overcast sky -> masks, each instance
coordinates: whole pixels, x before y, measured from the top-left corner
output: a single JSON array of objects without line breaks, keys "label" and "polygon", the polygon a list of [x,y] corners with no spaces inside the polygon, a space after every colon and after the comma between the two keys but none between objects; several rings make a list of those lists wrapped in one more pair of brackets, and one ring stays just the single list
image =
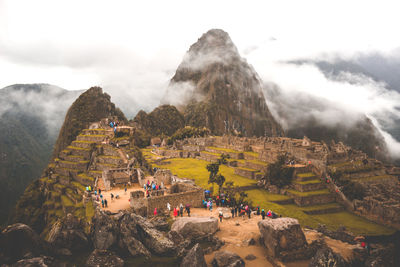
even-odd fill
[{"label": "overcast sky", "polygon": [[378,113],[388,112],[400,116],[397,109],[400,102],[399,93],[385,91],[384,85],[359,77],[347,77],[351,82],[330,81],[315,67],[310,65],[298,66],[281,63],[289,60],[304,59],[334,59],[338,57],[352,59],[361,53],[365,54],[377,52],[389,58],[400,58],[400,36],[397,29],[400,24],[399,7],[396,1],[192,1],[42,1],[6,1],[0,0],[0,88],[17,83],[50,83],[69,90],[86,89],[95,85],[101,85],[130,117],[141,107],[148,111],[157,106],[169,82],[186,51],[203,33],[213,28],[220,28],[228,32],[239,51],[255,69],[264,81],[275,83],[289,95],[293,92],[310,94],[319,98],[324,98],[344,108],[374,116]]}]

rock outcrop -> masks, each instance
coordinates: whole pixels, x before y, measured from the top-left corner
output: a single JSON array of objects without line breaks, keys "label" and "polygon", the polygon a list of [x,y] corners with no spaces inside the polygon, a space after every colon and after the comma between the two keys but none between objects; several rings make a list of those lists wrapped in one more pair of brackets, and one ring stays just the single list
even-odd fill
[{"label": "rock outcrop", "polygon": [[183,267],[207,267],[205,260],[203,251],[199,243],[197,243],[187,254],[183,259],[180,266]]},{"label": "rock outcrop", "polygon": [[18,223],[11,225],[7,226],[1,233],[0,238],[0,250],[4,257],[5,262],[11,263],[16,261],[22,258],[29,258],[41,255],[46,248],[45,244],[35,232],[28,226],[24,224]]},{"label": "rock outcrop", "polygon": [[220,135],[230,133],[248,136],[279,136],[284,134],[281,127],[272,116],[268,108],[263,94],[261,82],[256,72],[239,54],[228,34],[222,30],[212,29],[206,33],[195,43],[191,46],[177,70],[161,103],[176,105],[184,114],[186,125],[209,128],[213,134]]},{"label": "rock outcrop", "polygon": [[292,218],[278,218],[276,219],[272,219],[262,220],[258,222],[258,226],[266,248],[269,256],[278,258],[282,257],[286,254],[297,250],[307,248],[307,243],[303,232],[298,221]]},{"label": "rock outcrop", "polygon": [[246,266],[244,261],[240,256],[235,253],[234,253],[227,251],[219,251],[217,252],[216,252],[214,257],[211,263],[213,267],[242,267]]},{"label": "rock outcrop", "polygon": [[109,267],[123,267],[124,265],[124,261],[113,252],[105,250],[101,250],[95,249],[90,255],[87,260],[86,263],[86,267],[96,267],[100,266]]},{"label": "rock outcrop", "polygon": [[151,254],[147,248],[137,239],[138,233],[138,231],[136,227],[136,224],[132,223],[133,221],[131,214],[127,214],[125,215],[124,215],[120,222],[120,233],[119,244],[120,248],[125,249],[127,249],[132,256],[139,256],[141,255],[146,257],[150,257]]},{"label": "rock outcrop", "polygon": [[91,234],[93,245],[95,249],[106,250],[116,245],[117,240],[119,231],[118,226],[104,211],[97,209],[95,215],[93,218],[93,226]]},{"label": "rock outcrop", "polygon": [[39,256],[41,257],[36,257],[28,259],[24,259],[20,260],[15,263],[10,266],[12,267],[56,267],[60,265],[54,260],[54,258],[46,256]]},{"label": "rock outcrop", "polygon": [[313,258],[312,258],[310,264],[309,262],[309,267],[345,267],[349,266],[343,258],[338,254],[334,252],[329,248],[325,247],[326,248],[319,249]]},{"label": "rock outcrop", "polygon": [[184,217],[180,218],[173,223],[171,229],[173,231],[175,231],[185,238],[190,238],[188,239],[197,238],[201,238],[213,234],[217,231],[218,227],[218,222],[217,218],[209,217]]}]

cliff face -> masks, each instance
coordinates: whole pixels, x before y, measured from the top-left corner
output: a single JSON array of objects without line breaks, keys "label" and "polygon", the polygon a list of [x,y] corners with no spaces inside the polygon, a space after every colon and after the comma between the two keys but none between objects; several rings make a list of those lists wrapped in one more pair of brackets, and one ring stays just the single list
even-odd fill
[{"label": "cliff face", "polygon": [[73,141],[80,131],[88,127],[90,123],[98,121],[105,117],[116,116],[121,121],[127,122],[127,120],[121,110],[115,107],[115,104],[110,101],[110,96],[102,91],[102,88],[98,87],[92,87],[80,95],[68,110],[53,151],[53,159],[62,150]]},{"label": "cliff face", "polygon": [[197,127],[208,127],[213,134],[221,135],[227,133],[240,134],[246,136],[280,136],[284,134],[281,127],[272,116],[266,104],[260,81],[256,72],[239,54],[235,46],[227,33],[221,30],[214,29],[207,32],[194,44],[190,48],[172,79],[162,102],[177,105],[178,109],[183,112],[186,124]]},{"label": "cliff face", "polygon": [[173,106],[169,105],[163,105],[158,107],[148,114],[142,110],[137,114],[133,120],[133,123],[135,127],[148,133],[152,136],[167,135],[169,136],[173,134],[179,129],[185,126],[184,119],[183,115]]}]

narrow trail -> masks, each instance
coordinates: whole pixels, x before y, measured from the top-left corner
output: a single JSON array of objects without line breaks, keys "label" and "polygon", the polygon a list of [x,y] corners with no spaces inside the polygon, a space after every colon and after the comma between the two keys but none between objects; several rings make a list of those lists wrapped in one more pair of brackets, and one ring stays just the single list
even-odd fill
[{"label": "narrow trail", "polygon": [[126,165],[128,162],[128,160],[125,153],[124,152],[121,148],[119,148],[117,149],[119,154],[120,154],[120,156],[123,160],[123,161]]}]

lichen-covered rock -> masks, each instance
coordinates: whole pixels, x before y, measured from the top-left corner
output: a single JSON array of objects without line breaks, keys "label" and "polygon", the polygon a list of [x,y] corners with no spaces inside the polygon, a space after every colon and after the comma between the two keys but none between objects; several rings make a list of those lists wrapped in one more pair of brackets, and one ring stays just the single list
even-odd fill
[{"label": "lichen-covered rock", "polygon": [[200,245],[197,243],[187,254],[183,259],[181,265],[179,266],[184,267],[207,267],[205,260],[203,251]]},{"label": "lichen-covered rock", "polygon": [[138,232],[137,230],[135,221],[132,219],[131,214],[127,214],[121,219],[120,224],[120,231],[119,246],[123,249],[127,249],[132,256],[137,256],[142,255],[146,257],[150,257],[151,255],[147,248],[138,240],[137,241]]},{"label": "lichen-covered rock", "polygon": [[345,267],[349,266],[342,257],[338,254],[334,252],[329,248],[325,247],[326,248],[319,249],[313,258],[312,258],[310,264],[309,262],[309,267]]},{"label": "lichen-covered rock", "polygon": [[124,265],[124,261],[120,258],[113,252],[105,250],[101,250],[95,249],[90,255],[87,260],[86,265],[88,267],[96,267],[100,266],[109,267],[123,267]]},{"label": "lichen-covered rock", "polygon": [[266,248],[267,248],[267,253],[272,257],[279,257],[282,252],[288,252],[302,248],[308,246],[303,232],[298,221],[292,218],[278,218],[271,220],[273,219],[262,220],[258,222],[258,226]]},{"label": "lichen-covered rock", "polygon": [[11,267],[54,267],[59,266],[52,257],[44,256],[39,256],[41,257],[37,257],[28,259],[23,259],[11,265]]},{"label": "lichen-covered rock", "polygon": [[79,222],[72,214],[68,214],[64,220],[56,222],[52,227],[48,235],[47,240],[51,245],[57,248],[66,248],[72,251],[80,251],[87,248],[88,244],[88,240],[86,236],[83,231],[83,227],[79,223]]},{"label": "lichen-covered rock", "polygon": [[131,214],[132,223],[136,224],[139,239],[148,249],[155,253],[159,255],[169,255],[173,254],[175,250],[175,246],[173,242],[161,232],[156,229],[153,224],[144,218],[140,216],[135,214]]},{"label": "lichen-covered rock", "polygon": [[119,231],[117,224],[106,214],[101,210],[97,209],[93,221],[93,225],[91,234],[94,247],[95,249],[105,250],[110,248],[116,244]]},{"label": "lichen-covered rock", "polygon": [[214,258],[211,263],[213,267],[244,267],[245,263],[243,259],[238,255],[234,253],[227,251],[218,251],[217,253],[216,251]]},{"label": "lichen-covered rock", "polygon": [[29,226],[20,223],[16,223],[8,226],[3,230],[0,236],[0,250],[4,257],[6,262],[14,262],[22,258],[27,256],[31,257],[38,256],[43,252],[45,248],[45,244],[35,232]]},{"label": "lichen-covered rock", "polygon": [[171,230],[177,232],[185,238],[199,238],[213,234],[217,231],[218,227],[218,222],[217,218],[209,217],[183,217],[175,221],[172,225]]}]

